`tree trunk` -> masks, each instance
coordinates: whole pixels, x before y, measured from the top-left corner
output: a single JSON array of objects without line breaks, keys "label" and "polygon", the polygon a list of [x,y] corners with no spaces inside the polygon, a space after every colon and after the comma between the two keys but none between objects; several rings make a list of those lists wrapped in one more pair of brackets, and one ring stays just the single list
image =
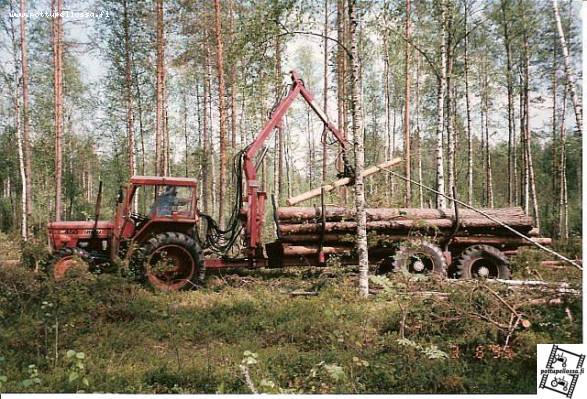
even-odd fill
[{"label": "tree trunk", "polygon": [[568,48],[563,29],[558,6],[558,0],[553,0],[553,8],[559,37],[563,54],[564,66],[567,84],[573,106],[576,119],[577,129],[580,135],[582,132],[582,108],[576,91],[574,74],[571,69],[571,62]]},{"label": "tree trunk", "polygon": [[515,157],[514,153],[515,133],[514,115],[513,82],[512,54],[511,47],[511,43],[509,27],[509,21],[506,15],[506,0],[501,0],[500,6],[502,17],[504,43],[506,54],[506,78],[508,105],[507,103],[508,125],[508,199],[508,205],[512,205],[514,202],[514,196],[517,184],[515,180],[515,170],[517,166],[514,161]]},{"label": "tree trunk", "polygon": [[[444,174],[444,150],[443,141],[444,119],[444,98],[446,90],[446,9],[445,0],[440,0],[441,16],[440,71],[440,75],[438,80],[437,95],[436,142],[436,190],[443,194],[445,193]],[[436,195],[436,206],[440,208],[446,207],[446,198],[442,195]]]},{"label": "tree trunk", "polygon": [[467,201],[469,205],[473,205],[474,198],[473,167],[473,148],[472,127],[469,84],[469,71],[468,48],[468,37],[469,33],[468,26],[468,1],[463,2],[465,6],[464,17],[464,52],[463,56],[464,68],[465,98],[466,110],[466,124],[467,146]]},{"label": "tree trunk", "polygon": [[[133,98],[132,92],[133,84],[131,69],[131,48],[129,22],[128,11],[128,5],[127,0],[124,0],[122,4],[123,6],[123,20],[124,42],[124,59],[125,81],[126,119],[127,140],[128,168],[130,176],[137,175],[136,164],[135,142],[134,131],[134,121]],[[134,210],[138,209],[138,196],[135,196],[134,201]]]},{"label": "tree trunk", "polygon": [[202,201],[202,207],[204,211],[212,214],[210,203],[211,183],[209,169],[210,163],[214,160],[210,146],[209,117],[208,118],[210,105],[209,100],[209,90],[211,77],[210,68],[210,53],[208,41],[206,40],[204,45],[205,47],[205,79],[203,83],[203,113],[202,117],[203,147],[203,153],[201,170],[202,172],[202,183],[204,191]]},{"label": "tree trunk", "polygon": [[[27,190],[26,185],[27,179],[26,174],[23,131],[21,123],[20,101],[19,90],[19,77],[18,47],[16,35],[16,28],[14,25],[14,19],[10,18],[10,32],[14,62],[14,85],[11,89],[14,106],[14,125],[16,136],[18,161],[21,184],[21,210],[20,217],[21,237],[24,242],[28,237],[28,225],[26,208],[27,204]],[[21,36],[22,34],[22,13],[21,15]],[[12,2],[9,9],[12,13]],[[22,50],[22,35],[21,37],[21,52]],[[16,217],[16,211],[14,216]]]},{"label": "tree trunk", "polygon": [[540,230],[540,216],[539,214],[535,180],[533,164],[531,148],[531,131],[529,125],[529,49],[528,36],[524,32],[523,43],[524,65],[524,98],[525,120],[524,124],[525,130],[525,147],[527,166],[527,171],[526,192],[530,194],[531,198],[536,227]]},{"label": "tree trunk", "polygon": [[63,25],[62,18],[63,0],[52,0],[51,5],[52,14],[58,13],[52,20],[52,34],[54,73],[54,118],[55,140],[55,221],[60,221],[62,213],[62,155],[63,133],[63,71],[62,67],[63,55]]},{"label": "tree trunk", "polygon": [[157,54],[156,65],[156,121],[155,150],[155,173],[158,177],[164,175],[165,167],[165,147],[164,143],[165,137],[165,116],[164,111],[165,107],[164,100],[164,85],[165,77],[164,52],[165,48],[163,4],[163,0],[156,0],[156,50]]},{"label": "tree trunk", "polygon": [[[277,196],[276,194],[278,204],[283,203],[284,195],[284,155],[285,157],[284,148],[285,135],[283,128],[283,121],[277,126],[276,139],[278,141],[277,156],[278,160],[277,161],[278,166],[277,171]],[[281,52],[281,41],[279,36],[278,36],[275,43],[276,49],[275,48],[276,58],[276,68],[275,72],[276,76],[276,96],[280,95],[282,81]]]},{"label": "tree trunk", "polygon": [[355,193],[356,215],[357,248],[359,268],[359,286],[361,295],[366,298],[369,294],[369,281],[368,270],[369,266],[367,242],[366,219],[363,173],[365,157],[364,150],[364,138],[362,114],[362,99],[360,93],[360,63],[358,47],[357,32],[359,23],[357,13],[357,0],[349,0],[348,8],[348,12],[350,28],[350,40],[352,60],[351,77],[351,97],[352,127],[355,143],[355,170],[356,174],[355,187]]},{"label": "tree trunk", "polygon": [[[451,5],[446,7],[450,9],[447,16],[447,30],[446,61],[446,117],[448,156],[447,164],[448,172],[448,186],[447,190],[452,196],[453,188],[455,185],[455,159],[456,153],[455,133],[453,121],[453,114],[455,111],[453,108],[453,85],[454,85],[452,77],[453,65],[452,25],[453,21]],[[452,203],[449,199],[448,203],[450,207]]]},{"label": "tree trunk", "polygon": [[[559,131],[557,112],[558,100],[557,96],[558,86],[558,79],[557,75],[558,71],[557,64],[556,38],[555,37],[552,54],[553,58],[552,71],[552,88],[552,134],[551,138],[552,142],[551,146],[552,150],[552,170],[553,174],[552,181],[552,189],[553,199],[557,200],[557,190],[560,186],[556,180],[561,176],[558,172],[558,165],[557,146]],[[553,205],[554,208],[557,205]]]},{"label": "tree trunk", "polygon": [[[343,138],[346,138],[347,127],[346,120],[346,73],[347,55],[345,51],[339,46],[336,53],[337,91],[337,100],[338,128]],[[341,43],[346,43],[345,26],[345,0],[337,0],[337,40]],[[347,203],[347,191],[345,187],[342,187],[340,191],[340,195],[345,204]],[[342,160],[339,158],[336,166],[339,171],[343,169]]]},{"label": "tree trunk", "polygon": [[[184,176],[189,178],[189,162],[188,164],[189,156],[189,145],[188,122],[188,111],[187,96],[187,92],[184,88],[182,91],[183,118],[184,138],[184,151],[185,171]],[[196,88],[197,90],[197,85]]]},{"label": "tree trunk", "polygon": [[405,205],[407,207],[411,205],[411,177],[411,156],[410,133],[410,61],[410,53],[411,47],[410,43],[411,35],[411,26],[410,19],[411,7],[410,0],[406,0],[405,5],[406,12],[405,29],[405,59],[404,72],[405,76],[404,99],[404,114],[403,127],[404,153],[405,177],[409,180],[406,180]]},{"label": "tree trunk", "polygon": [[[324,35],[323,44],[324,48],[323,59],[323,110],[325,114],[327,114],[328,108],[328,46],[329,24],[329,20],[328,16],[329,10],[329,4],[328,0],[325,0],[324,5]],[[328,161],[327,144],[326,136],[323,136],[321,142],[322,140],[322,182],[324,183],[327,178],[327,165]],[[324,135],[326,134],[326,130],[324,127],[323,134]]]},{"label": "tree trunk", "polygon": [[218,79],[219,135],[220,146],[219,151],[220,164],[218,198],[219,214],[219,224],[223,227],[224,219],[224,195],[226,187],[226,173],[227,165],[226,154],[227,150],[226,129],[225,89],[224,70],[223,39],[221,21],[221,7],[220,0],[214,0],[215,16],[216,56],[217,75]]},{"label": "tree trunk", "polygon": [[558,163],[559,185],[559,224],[558,229],[560,238],[565,239],[569,239],[568,212],[568,196],[567,189],[566,166],[566,114],[567,100],[568,86],[565,85],[563,90],[562,107],[559,138],[560,148],[560,158]]},{"label": "tree trunk", "polygon": [[[237,146],[236,140],[237,132],[237,84],[236,86],[237,78],[237,63],[234,59],[231,65],[231,84],[230,88],[231,106],[231,149],[233,154],[235,154]],[[229,6],[230,10],[230,34],[231,44],[234,45],[235,41],[235,27],[234,4],[235,0],[230,0]]]},{"label": "tree trunk", "polygon": [[418,186],[418,201],[420,208],[424,208],[424,199],[422,183],[422,145],[421,141],[420,118],[420,74],[421,70],[420,63],[420,54],[416,52],[416,70],[415,93],[415,121],[416,125],[415,134],[416,150],[415,150],[417,158],[417,177],[419,185]]},{"label": "tree trunk", "polygon": [[491,209],[494,205],[493,187],[492,178],[492,173],[491,156],[489,134],[489,117],[490,113],[489,106],[489,98],[490,94],[489,90],[488,67],[488,63],[487,56],[485,56],[484,69],[485,70],[484,77],[484,93],[483,93],[485,117],[485,124],[484,128],[485,132],[485,168],[486,174],[485,178],[486,182],[486,192],[487,204]]},{"label": "tree trunk", "polygon": [[[29,94],[29,76],[28,55],[26,35],[26,19],[24,16],[26,12],[26,0],[20,0],[20,46],[21,54],[22,76],[23,124],[22,132],[23,138],[23,151],[25,168],[26,184],[26,214],[29,221],[32,217],[32,211],[33,205],[32,198],[33,194],[32,187],[32,148],[30,134]],[[26,227],[28,237],[28,224]]]}]

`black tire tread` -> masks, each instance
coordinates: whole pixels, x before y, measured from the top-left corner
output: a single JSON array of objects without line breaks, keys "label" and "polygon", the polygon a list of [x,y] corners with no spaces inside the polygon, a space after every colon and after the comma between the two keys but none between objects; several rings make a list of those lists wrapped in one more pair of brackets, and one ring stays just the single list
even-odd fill
[{"label": "black tire tread", "polygon": [[[435,244],[428,241],[422,241],[417,243],[419,247],[425,248],[425,250],[430,252],[431,257],[433,257],[435,266],[433,272],[434,273],[445,277],[447,273],[447,263],[441,249]],[[415,242],[410,244],[411,246],[401,245],[397,252],[395,254],[393,258],[392,268],[393,272],[399,272],[406,271],[405,263],[413,251],[413,247],[411,247],[416,244]]]},{"label": "black tire tread", "polygon": [[478,244],[466,248],[456,261],[455,266],[455,276],[460,279],[472,279],[470,263],[474,258],[478,258],[480,256],[491,258],[496,261],[498,269],[498,278],[503,279],[511,279],[511,272],[509,267],[510,263],[506,256],[498,249],[490,245],[482,244]]},{"label": "black tire tread", "polygon": [[[138,249],[135,258],[135,262],[141,263],[142,276],[145,281],[146,279],[146,271],[144,261],[158,248],[164,245],[172,244],[181,246],[188,250],[195,261],[197,270],[195,272],[196,278],[200,284],[204,281],[205,271],[204,263],[201,249],[197,241],[184,233],[174,232],[164,232],[156,235],[147,240],[145,244]],[[187,284],[182,288],[188,288],[192,286]]]}]

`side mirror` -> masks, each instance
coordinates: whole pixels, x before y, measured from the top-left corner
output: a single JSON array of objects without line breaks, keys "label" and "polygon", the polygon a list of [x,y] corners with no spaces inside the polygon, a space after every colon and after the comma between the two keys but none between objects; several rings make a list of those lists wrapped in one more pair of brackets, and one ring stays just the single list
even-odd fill
[{"label": "side mirror", "polygon": [[124,197],[122,188],[119,188],[116,199],[116,202],[120,204],[121,203],[123,202]]}]

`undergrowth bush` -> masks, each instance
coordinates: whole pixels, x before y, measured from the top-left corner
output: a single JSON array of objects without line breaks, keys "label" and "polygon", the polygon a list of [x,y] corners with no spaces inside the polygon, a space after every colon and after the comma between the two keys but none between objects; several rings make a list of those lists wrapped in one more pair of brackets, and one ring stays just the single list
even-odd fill
[{"label": "undergrowth bush", "polygon": [[[373,286],[383,291],[367,300],[358,296],[356,276],[335,264],[333,269],[272,270],[212,276],[213,285],[196,291],[169,293],[154,292],[115,275],[82,275],[67,281],[53,282],[24,268],[0,269],[0,392],[73,392],[84,391],[142,393],[249,393],[253,390],[269,393],[532,393],[535,389],[535,344],[543,342],[580,342],[582,315],[580,298],[567,296],[560,303],[521,307],[524,318],[531,321],[529,328],[517,328],[509,335],[510,312],[482,282],[457,283],[433,278],[415,279],[401,275],[373,280]],[[512,304],[529,300],[520,293],[492,286],[495,293]],[[291,296],[297,289],[318,292],[317,296]]]}]

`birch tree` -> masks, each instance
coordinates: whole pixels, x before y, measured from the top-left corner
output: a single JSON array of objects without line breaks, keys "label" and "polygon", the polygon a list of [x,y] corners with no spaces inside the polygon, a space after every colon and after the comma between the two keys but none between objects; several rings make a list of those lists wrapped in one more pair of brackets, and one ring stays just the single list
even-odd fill
[{"label": "birch tree", "polygon": [[[20,48],[22,76],[22,134],[23,142],[22,140],[25,172],[25,191],[26,203],[25,212],[29,221],[32,217],[33,203],[32,197],[33,193],[32,180],[32,151],[30,127],[29,94],[29,77],[28,50],[26,34],[26,0],[20,0]],[[25,230],[27,233],[25,237],[28,236],[28,225],[26,225]]]},{"label": "birch tree", "polygon": [[367,242],[365,201],[364,184],[362,174],[364,167],[365,156],[364,151],[364,138],[362,112],[362,98],[360,94],[360,70],[361,68],[359,56],[357,31],[359,24],[357,12],[357,0],[350,0],[348,6],[348,12],[350,29],[351,63],[351,101],[352,129],[354,137],[355,161],[355,200],[357,224],[357,247],[359,267],[359,286],[361,295],[366,298],[369,294],[369,280],[368,272],[369,266]]},{"label": "birch tree", "polygon": [[[441,36],[440,34],[440,73],[438,77],[437,88],[437,96],[436,105],[437,109],[436,126],[436,190],[443,194],[445,193],[444,170],[444,148],[443,144],[444,118],[444,107],[446,87],[446,34],[446,5],[445,0],[440,0],[439,6],[440,10]],[[439,208],[446,208],[446,203],[445,197],[440,195],[436,195],[436,206]]]},{"label": "birch tree", "polygon": [[582,133],[582,108],[577,94],[574,74],[571,68],[570,54],[562,25],[558,4],[558,0],[553,0],[553,6],[557,29],[563,54],[564,67],[566,78],[566,82],[571,98],[575,115],[578,133]]}]

